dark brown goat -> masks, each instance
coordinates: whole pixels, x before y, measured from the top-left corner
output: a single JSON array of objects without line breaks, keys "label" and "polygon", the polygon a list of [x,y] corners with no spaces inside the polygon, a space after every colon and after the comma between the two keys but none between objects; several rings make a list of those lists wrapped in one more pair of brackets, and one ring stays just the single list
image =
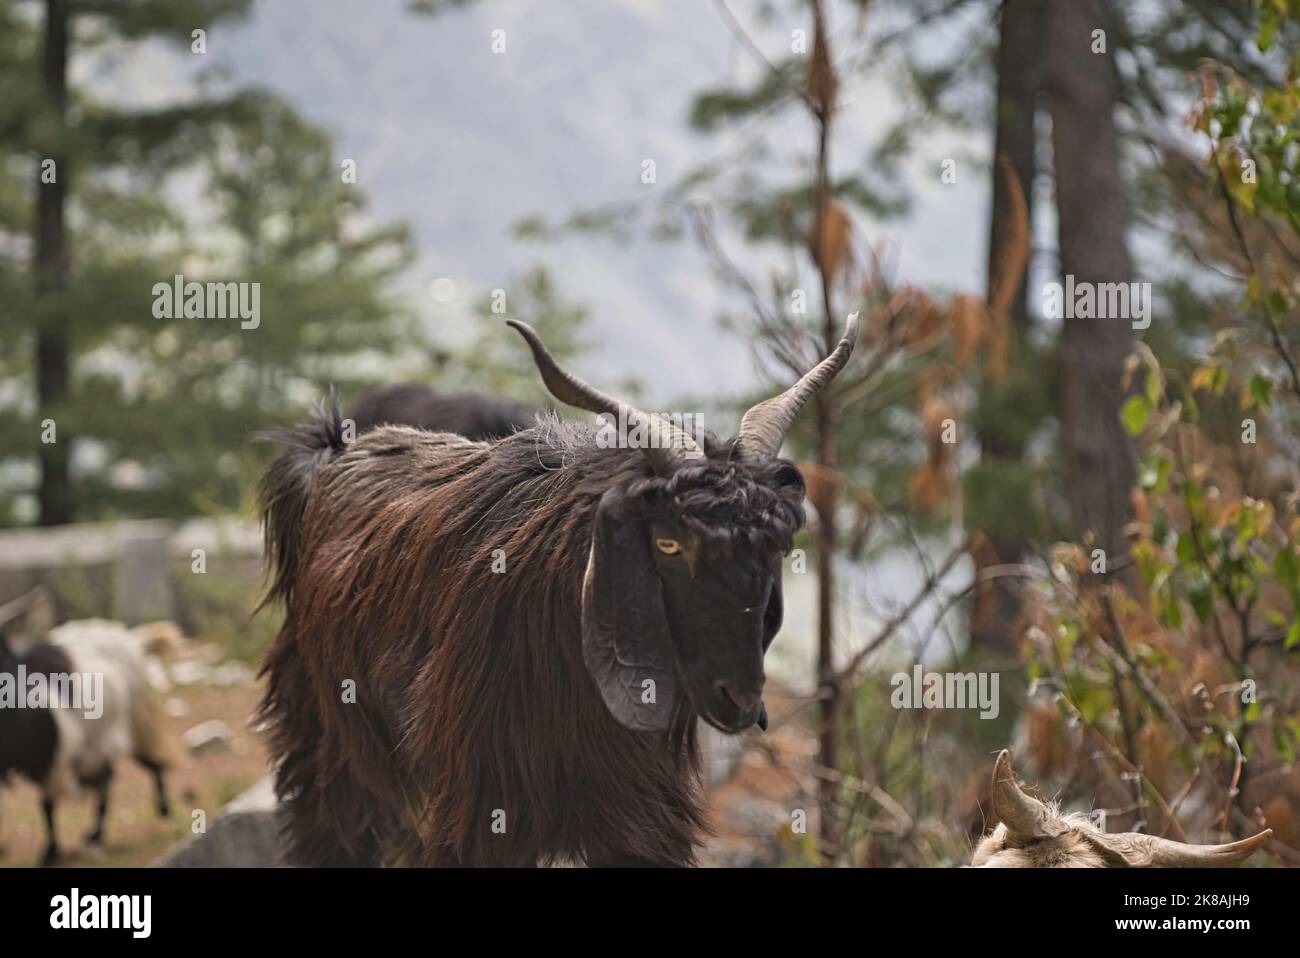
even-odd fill
[{"label": "dark brown goat", "polygon": [[278,437],[292,446],[267,472],[262,490],[267,542],[275,576],[271,595],[286,602],[286,621],[265,663],[270,682],[261,712],[269,727],[280,798],[288,811],[287,854],[297,864],[531,865],[564,858],[592,864],[689,865],[703,825],[694,719],[699,716],[727,733],[764,723],[762,657],[781,623],[780,558],[803,520],[803,480],[792,464],[775,456],[798,409],[846,363],[857,333],[856,315],[835,353],[784,394],[749,411],[735,440],[696,442],[661,419],[614,401],[559,369],[531,330],[519,323],[547,384],[560,401],[664,430],[670,442],[653,448],[604,448],[594,427],[543,417],[535,426],[491,444],[401,427],[380,428],[343,444],[337,413]]},{"label": "dark brown goat", "polygon": [[521,403],[481,393],[440,393],[425,385],[414,383],[401,383],[371,389],[361,395],[348,412],[348,417],[354,421],[357,434],[386,424],[407,425],[426,430],[452,432],[473,440],[499,439],[531,425],[538,411]]}]

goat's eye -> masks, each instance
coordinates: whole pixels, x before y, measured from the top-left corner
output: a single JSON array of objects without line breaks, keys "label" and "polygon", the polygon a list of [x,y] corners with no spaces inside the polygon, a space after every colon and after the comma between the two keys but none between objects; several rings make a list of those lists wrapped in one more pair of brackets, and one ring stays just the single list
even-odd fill
[{"label": "goat's eye", "polygon": [[668,538],[657,538],[655,541],[656,548],[661,552],[667,555],[673,555],[678,554],[681,550],[680,544],[677,540]]}]

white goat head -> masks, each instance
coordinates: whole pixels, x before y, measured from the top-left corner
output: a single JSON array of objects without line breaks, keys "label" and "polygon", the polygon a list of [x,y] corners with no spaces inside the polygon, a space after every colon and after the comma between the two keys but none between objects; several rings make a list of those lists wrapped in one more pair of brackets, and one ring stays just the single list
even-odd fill
[{"label": "white goat head", "polygon": [[971,859],[973,867],[1225,867],[1242,861],[1272,836],[1270,829],[1246,839],[1224,845],[1195,845],[1135,832],[1105,834],[1085,814],[1075,813],[1061,814],[1055,805],[1033,797],[1022,788],[1013,773],[1010,752],[1004,749],[998,756],[993,770],[991,806],[1000,823],[979,842]]}]

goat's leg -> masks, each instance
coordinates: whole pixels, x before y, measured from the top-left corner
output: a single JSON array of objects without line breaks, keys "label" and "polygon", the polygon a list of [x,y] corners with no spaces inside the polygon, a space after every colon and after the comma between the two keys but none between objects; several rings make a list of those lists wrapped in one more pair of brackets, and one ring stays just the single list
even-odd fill
[{"label": "goat's leg", "polygon": [[164,779],[165,766],[145,756],[137,755],[135,760],[152,774],[154,784],[157,815],[162,818],[169,818],[171,813]]},{"label": "goat's leg", "polygon": [[90,845],[102,845],[109,801],[109,793],[113,772],[112,767],[108,766],[102,772],[90,779],[86,780],[84,784],[94,789],[96,797],[96,814],[95,823],[91,831],[85,838],[85,844]]},{"label": "goat's leg", "polygon": [[44,868],[57,864],[62,856],[58,847],[55,822],[55,802],[52,796],[47,793],[42,796],[42,807],[47,830],[47,845],[41,863]]}]

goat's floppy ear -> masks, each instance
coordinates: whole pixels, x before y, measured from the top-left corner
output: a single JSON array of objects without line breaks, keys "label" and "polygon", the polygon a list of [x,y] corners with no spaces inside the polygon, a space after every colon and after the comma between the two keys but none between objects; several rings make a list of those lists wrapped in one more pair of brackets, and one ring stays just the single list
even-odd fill
[{"label": "goat's floppy ear", "polygon": [[621,491],[606,492],[597,509],[582,598],[582,641],[584,662],[611,714],[625,727],[643,732],[668,729],[674,709],[675,687],[672,647],[660,582],[649,551],[649,537],[645,524],[625,507]]}]

